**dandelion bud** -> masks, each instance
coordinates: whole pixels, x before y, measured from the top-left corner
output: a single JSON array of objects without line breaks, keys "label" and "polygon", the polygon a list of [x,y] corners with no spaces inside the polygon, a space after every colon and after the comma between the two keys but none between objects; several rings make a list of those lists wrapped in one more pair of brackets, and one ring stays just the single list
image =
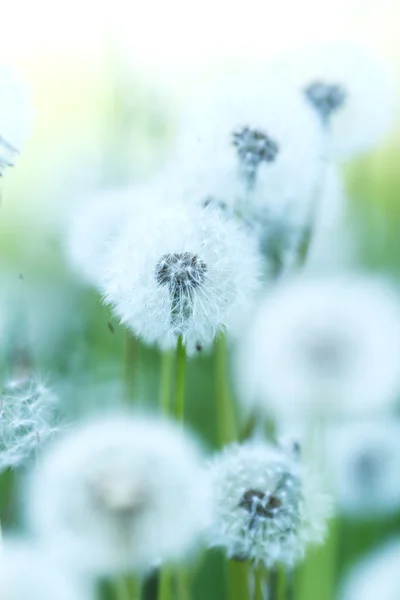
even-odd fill
[{"label": "dandelion bud", "polygon": [[1,177],[6,167],[14,166],[14,160],[21,150],[26,137],[29,122],[30,112],[28,105],[27,94],[24,86],[10,69],[4,67],[0,67],[0,175]]},{"label": "dandelion bud", "polygon": [[106,302],[111,304],[120,319],[147,343],[156,343],[162,348],[174,348],[181,334],[189,353],[194,353],[198,346],[205,349],[209,347],[218,333],[225,330],[229,332],[237,330],[253,304],[259,284],[260,258],[253,238],[238,223],[225,217],[220,210],[209,207],[205,208],[188,203],[168,202],[150,208],[131,218],[115,238],[110,246],[105,262],[105,273],[103,279],[103,288]]},{"label": "dandelion bud", "polygon": [[377,278],[346,275],[328,277],[300,278],[284,283],[265,298],[239,353],[237,365],[239,394],[247,408],[259,406],[279,417],[294,418],[323,412],[331,416],[352,416],[383,412],[394,407],[400,387],[400,310],[398,298],[390,284]]},{"label": "dandelion bud", "polygon": [[58,440],[38,464],[31,477],[29,486],[28,515],[31,525],[57,556],[71,566],[93,575],[111,575],[117,572],[140,571],[150,569],[156,562],[180,560],[193,548],[202,536],[209,519],[209,499],[208,486],[203,475],[201,454],[191,436],[176,425],[156,419],[113,415],[82,424]]},{"label": "dandelion bud", "polygon": [[331,512],[330,501],[320,490],[314,477],[302,467],[300,463],[285,453],[265,442],[252,441],[242,445],[234,445],[227,448],[211,462],[210,468],[214,505],[214,518],[209,536],[210,546],[224,546],[229,557],[240,560],[249,559],[256,563],[261,563],[268,568],[281,564],[291,568],[302,558],[308,545],[322,542],[326,533],[326,522]]},{"label": "dandelion bud", "polygon": [[62,570],[60,564],[54,562],[51,552],[45,552],[43,548],[29,541],[6,538],[2,543],[0,559],[0,596],[2,600],[51,600],[91,600],[92,596],[91,591],[85,587],[84,589],[68,574]]},{"label": "dandelion bud", "polygon": [[387,600],[397,600],[400,586],[400,574],[399,570],[400,558],[400,540],[395,538],[383,546],[376,549],[358,562],[350,570],[343,582],[338,598],[340,600],[376,600],[376,598],[381,598]]}]

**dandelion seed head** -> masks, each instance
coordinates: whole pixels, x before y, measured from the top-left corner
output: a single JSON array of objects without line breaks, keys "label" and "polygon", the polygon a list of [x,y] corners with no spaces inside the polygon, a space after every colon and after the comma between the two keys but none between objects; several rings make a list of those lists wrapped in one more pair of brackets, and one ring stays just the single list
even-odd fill
[{"label": "dandelion seed head", "polygon": [[321,118],[324,123],[329,122],[331,115],[343,107],[346,101],[346,91],[340,85],[330,84],[320,81],[314,81],[305,88],[304,92],[307,98],[315,107]]},{"label": "dandelion seed head", "polygon": [[25,600],[29,598],[33,600],[84,600],[89,600],[93,597],[91,591],[73,578],[70,574],[62,569],[61,565],[53,561],[51,554],[42,547],[29,540],[6,537],[2,542],[0,569],[0,597],[4,600]]},{"label": "dandelion seed head", "polygon": [[327,461],[338,506],[343,513],[355,518],[368,518],[394,514],[400,509],[400,476],[398,472],[398,463],[400,455],[400,423],[393,419],[380,419],[380,420],[344,424],[329,428],[327,438]]},{"label": "dandelion seed head", "polygon": [[276,287],[264,300],[238,355],[237,365],[239,392],[244,408],[257,405],[274,414],[287,418],[323,411],[333,417],[377,414],[394,408],[400,384],[400,313],[398,297],[392,284],[384,279],[362,275],[340,274],[331,276],[299,277]]},{"label": "dandelion seed head", "polygon": [[102,286],[106,302],[112,305],[117,316],[148,344],[157,344],[164,349],[176,347],[178,335],[182,335],[189,355],[194,353],[198,345],[207,350],[219,332],[227,330],[230,334],[239,330],[245,320],[258,292],[260,281],[261,259],[254,239],[240,224],[224,215],[219,209],[175,201],[168,202],[163,198],[163,202],[131,219],[111,244],[108,252]]},{"label": "dandelion seed head", "polygon": [[57,441],[38,465],[29,482],[28,519],[37,534],[49,543],[62,561],[82,571],[102,575],[131,570],[148,570],[157,561],[181,559],[197,546],[210,517],[208,484],[203,473],[201,452],[192,437],[176,425],[154,418],[139,416],[110,415],[100,419],[81,424]]},{"label": "dandelion seed head", "polygon": [[376,600],[376,598],[383,598],[386,600],[397,600],[400,583],[399,565],[400,559],[400,539],[394,538],[382,546],[378,547],[364,557],[348,570],[340,587],[338,596],[339,600]]},{"label": "dandelion seed head", "polygon": [[249,559],[256,563],[262,563],[268,568],[281,564],[292,568],[304,555],[305,549],[309,544],[322,542],[326,532],[326,522],[331,510],[330,501],[318,486],[317,479],[288,454],[264,442],[253,441],[240,445],[234,445],[227,448],[211,462],[210,471],[214,502],[214,516],[209,536],[210,546],[224,546],[229,557],[240,559]]}]

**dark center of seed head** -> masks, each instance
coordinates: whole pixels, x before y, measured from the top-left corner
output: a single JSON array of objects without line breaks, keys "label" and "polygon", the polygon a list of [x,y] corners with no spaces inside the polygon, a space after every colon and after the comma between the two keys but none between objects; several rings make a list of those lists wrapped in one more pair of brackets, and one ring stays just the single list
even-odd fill
[{"label": "dark center of seed head", "polygon": [[313,82],[305,88],[304,92],[309,102],[314,106],[324,123],[328,122],[332,114],[340,109],[345,103],[347,94],[344,88],[336,84],[330,84],[320,81]]},{"label": "dark center of seed head", "polygon": [[257,129],[253,129],[245,125],[232,133],[232,145],[236,148],[240,161],[244,168],[250,172],[255,172],[259,165],[263,162],[269,163],[274,161],[278,153],[279,148],[277,143],[261,130]]},{"label": "dark center of seed head", "polygon": [[239,503],[239,506],[245,509],[253,517],[260,517],[272,519],[276,515],[277,511],[282,507],[282,500],[273,494],[268,496],[262,491],[255,489],[248,489],[243,495]]},{"label": "dark center of seed head", "polygon": [[172,290],[184,291],[186,289],[192,289],[199,286],[204,282],[208,266],[195,255],[186,251],[185,253],[174,253],[164,255],[157,264],[155,275],[157,282],[161,285],[167,285]]}]

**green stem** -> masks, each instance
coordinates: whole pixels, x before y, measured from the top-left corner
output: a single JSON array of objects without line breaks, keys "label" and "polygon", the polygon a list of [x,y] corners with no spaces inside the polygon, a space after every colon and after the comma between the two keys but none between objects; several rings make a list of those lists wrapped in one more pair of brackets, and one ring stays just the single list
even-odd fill
[{"label": "green stem", "polygon": [[171,568],[167,566],[163,566],[159,574],[158,583],[158,589],[157,600],[172,600],[172,573]]},{"label": "green stem", "polygon": [[286,596],[287,587],[286,586],[286,575],[285,571],[281,568],[275,568],[270,572],[269,583],[270,589],[270,593],[268,598],[272,600],[285,600]]},{"label": "green stem", "polygon": [[137,600],[131,596],[129,588],[128,581],[125,577],[121,576],[117,578],[113,583],[114,591],[114,595],[116,600]]},{"label": "green stem", "polygon": [[234,404],[229,384],[228,363],[228,353],[225,335],[219,335],[215,341],[215,369],[216,391],[217,422],[218,432],[218,442],[220,447],[237,439],[238,434],[237,429],[235,410]]},{"label": "green stem", "polygon": [[190,594],[190,580],[188,572],[182,567],[178,567],[176,574],[177,588],[177,600],[190,600],[191,595]]},{"label": "green stem", "polygon": [[174,356],[174,352],[167,350],[161,356],[160,392],[160,405],[162,413],[166,416],[171,413],[171,397],[173,376]]},{"label": "green stem", "polygon": [[248,561],[238,561],[230,558],[227,562],[228,590],[228,594],[229,600],[251,600],[250,587],[250,566]]},{"label": "green stem", "polygon": [[183,343],[182,336],[179,335],[176,352],[176,361],[175,384],[175,417],[178,422],[183,422],[184,418],[185,398],[185,385],[186,363],[186,351]]},{"label": "green stem", "polygon": [[254,600],[264,600],[265,598],[264,592],[265,582],[265,571],[262,566],[258,566],[254,571],[254,595],[253,593]]},{"label": "green stem", "polygon": [[140,342],[129,332],[127,332],[125,347],[124,373],[125,391],[125,396],[127,404],[132,404],[138,395],[139,378]]}]

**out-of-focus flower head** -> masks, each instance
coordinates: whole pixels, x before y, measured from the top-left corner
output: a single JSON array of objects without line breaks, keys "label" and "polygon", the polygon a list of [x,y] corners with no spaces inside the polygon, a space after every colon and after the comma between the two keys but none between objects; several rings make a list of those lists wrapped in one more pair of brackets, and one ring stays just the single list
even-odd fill
[{"label": "out-of-focus flower head", "polygon": [[306,549],[311,544],[323,543],[327,528],[327,520],[331,513],[331,504],[328,496],[322,492],[317,478],[289,454],[264,442],[252,441],[242,445],[235,445],[228,447],[212,461],[209,469],[212,486],[214,505],[214,518],[210,529],[209,540],[211,546],[221,546],[225,548],[228,556],[239,560],[250,559],[255,563],[262,563],[268,568],[281,564],[291,568],[303,557]]},{"label": "out-of-focus flower head", "polygon": [[377,420],[373,422],[364,422],[343,424],[332,429],[328,429],[327,442],[327,467],[331,475],[332,485],[336,495],[336,501],[342,512],[354,518],[377,517],[395,513],[400,509],[400,475],[398,467],[400,456],[400,422],[395,420]]},{"label": "out-of-focus flower head", "polygon": [[265,297],[238,354],[237,368],[240,397],[247,408],[259,406],[279,416],[289,418],[304,417],[313,413],[323,413],[333,416],[352,416],[383,412],[394,407],[400,387],[400,310],[398,297],[393,286],[387,280],[365,275],[338,274],[313,278],[303,276],[283,283]]},{"label": "out-of-focus flower head", "polygon": [[259,288],[259,275],[261,271],[261,260],[255,241],[237,222],[224,216],[220,210],[209,207],[204,208],[189,202],[170,200],[164,193],[159,202],[154,202],[139,214],[132,216],[111,243],[104,262],[105,270],[102,285],[105,301],[111,305],[122,322],[147,343],[156,343],[163,349],[175,347],[177,339],[181,335],[189,353],[208,348],[217,334],[226,330],[230,333],[239,329],[252,306]]},{"label": "out-of-focus flower head", "polygon": [[327,138],[330,156],[335,159],[347,159],[369,150],[381,140],[393,122],[396,104],[394,78],[388,66],[370,51],[361,45],[342,40],[302,47],[280,59],[274,67],[283,79],[294,85],[297,90],[315,110],[318,117],[327,131]]},{"label": "out-of-focus flower head", "polygon": [[27,90],[23,82],[19,80],[15,73],[8,67],[0,66],[0,176],[2,175],[6,167],[13,166],[16,157],[22,149],[23,144],[27,135],[31,114],[28,98]]},{"label": "out-of-focus flower head", "polygon": [[67,564],[90,574],[104,575],[127,571],[148,570],[157,562],[182,559],[199,541],[208,523],[210,506],[207,480],[204,475],[201,452],[191,435],[176,425],[154,418],[141,416],[107,415],[100,419],[81,424],[58,440],[38,464],[30,479],[28,487],[28,518],[34,530],[59,558]]},{"label": "out-of-focus flower head", "polygon": [[4,600],[24,600],[28,598],[32,600],[90,600],[94,597],[89,587],[79,582],[69,573],[63,570],[62,565],[54,561],[52,555],[42,547],[29,540],[9,538],[5,538],[2,542],[0,561],[0,597]]},{"label": "out-of-focus flower head", "polygon": [[376,549],[357,563],[351,568],[343,582],[340,592],[338,596],[339,600],[376,600],[376,598],[381,598],[387,600],[397,600],[400,587],[400,572],[399,568],[400,560],[400,540],[395,538],[382,547]]},{"label": "out-of-focus flower head", "polygon": [[41,380],[34,377],[21,377],[8,380],[4,386],[0,395],[0,471],[21,466],[51,438],[60,428],[59,419],[57,414],[59,406],[57,397]]}]

